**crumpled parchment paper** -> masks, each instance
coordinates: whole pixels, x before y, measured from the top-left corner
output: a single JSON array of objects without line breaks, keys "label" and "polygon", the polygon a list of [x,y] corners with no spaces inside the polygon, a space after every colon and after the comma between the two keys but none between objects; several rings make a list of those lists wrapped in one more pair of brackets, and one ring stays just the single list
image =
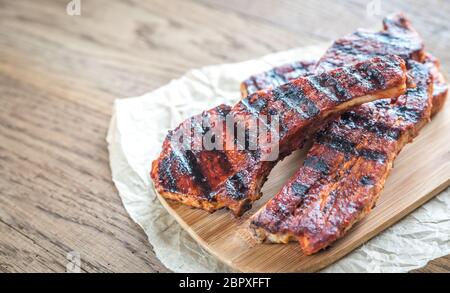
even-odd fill
[{"label": "crumpled parchment paper", "polygon": [[[139,97],[116,100],[107,138],[113,180],[116,186],[125,208],[133,220],[143,228],[157,256],[168,269],[177,272],[226,272],[231,270],[201,248],[163,207],[152,190],[149,175],[151,162],[159,153],[162,142],[168,130],[176,126],[187,117],[222,103],[233,104],[240,98],[239,88],[240,82],[252,74],[266,70],[278,65],[301,59],[316,59],[323,54],[325,46],[301,48],[269,55],[261,58],[239,63],[212,66],[191,70],[183,76],[156,90]],[[393,226],[323,271],[328,272],[404,272],[424,266],[430,260],[450,253],[450,188],[436,197]]]}]

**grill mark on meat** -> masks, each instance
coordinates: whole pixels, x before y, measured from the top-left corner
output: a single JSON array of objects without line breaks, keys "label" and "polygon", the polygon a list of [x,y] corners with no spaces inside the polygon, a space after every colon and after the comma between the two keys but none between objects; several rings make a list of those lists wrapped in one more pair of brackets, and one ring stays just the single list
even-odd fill
[{"label": "grill mark on meat", "polygon": [[[177,167],[177,171],[181,171],[183,175],[184,174],[189,174],[193,173],[192,167],[191,166],[188,160],[184,154],[179,151],[175,149],[171,154],[169,157],[172,166],[175,163]],[[169,167],[166,171],[165,169],[164,172],[168,172],[172,170]]]},{"label": "grill mark on meat", "polygon": [[159,181],[163,182],[167,182],[165,187],[167,191],[173,192],[177,190],[176,179],[173,177],[171,169],[172,169],[173,155],[171,154],[163,159],[161,162],[161,171],[159,174]]},{"label": "grill mark on meat", "polygon": [[267,71],[257,74],[253,75],[246,80],[242,82],[241,88],[243,92],[243,98],[261,89],[265,89],[278,86],[288,82],[301,76],[311,75],[315,66],[316,61],[299,61],[279,66]]},{"label": "grill mark on meat", "polygon": [[344,68],[344,72],[350,76],[350,75],[354,78],[354,82],[355,84],[359,84],[363,86],[364,88],[368,88],[370,87],[370,83],[357,71],[350,72],[349,68]]},{"label": "grill mark on meat", "polygon": [[381,109],[390,109],[391,107],[390,101],[386,100],[380,100],[378,101],[374,101],[373,104],[376,108]]},{"label": "grill mark on meat", "polygon": [[[240,102],[244,107],[252,116],[257,118],[259,122],[263,124],[267,130],[267,131],[271,131],[272,129],[271,124],[268,124],[266,120],[262,119],[261,119],[265,109],[268,107],[268,102],[267,100],[262,98],[258,98],[258,94],[253,94],[246,99],[241,100]],[[246,135],[246,145],[248,145],[248,141],[247,132]],[[272,107],[271,109],[270,107],[269,112],[273,112]],[[237,137],[235,137],[235,145],[237,142]],[[235,129],[234,133],[238,133],[235,131],[238,129]]]},{"label": "grill mark on meat", "polygon": [[254,116],[255,116],[259,115],[262,111],[264,109],[267,107],[267,101],[264,99],[255,99],[254,103],[253,101],[252,103],[253,97],[257,97],[258,96],[254,94],[251,96],[248,97],[250,98],[241,100],[242,105]]},{"label": "grill mark on meat", "polygon": [[279,100],[283,102],[288,109],[286,110],[293,110],[300,114],[303,119],[310,119],[317,115],[320,111],[316,106],[305,94],[303,90],[299,87],[293,84],[285,84],[277,88],[272,91],[275,100]]},{"label": "grill mark on meat", "polygon": [[385,162],[386,158],[386,154],[382,152],[369,149],[362,149],[357,151],[357,154],[362,157],[368,160],[376,161],[381,163]]},{"label": "grill mark on meat", "polygon": [[313,87],[320,93],[325,93],[328,98],[335,102],[348,100],[350,96],[347,90],[341,85],[337,79],[329,75],[325,75],[321,74],[321,75],[309,77],[308,80]]},{"label": "grill mark on meat", "polygon": [[[354,35],[358,37],[358,38],[362,40],[366,39],[371,42],[379,43],[380,47],[386,50],[393,51],[397,50],[397,54],[404,59],[410,59],[410,55],[411,50],[402,50],[402,48],[409,47],[410,43],[403,38],[405,37],[399,37],[387,32],[382,32],[374,33],[362,31],[355,31]],[[383,53],[375,51],[371,54],[366,50],[365,54],[366,56],[368,52],[371,56],[379,55]]]},{"label": "grill mark on meat", "polygon": [[360,180],[360,182],[361,184],[366,186],[371,185],[375,184],[374,183],[374,179],[370,176],[363,176]]},{"label": "grill mark on meat", "polygon": [[325,131],[321,131],[316,135],[316,139],[317,143],[323,144],[333,149],[341,152],[345,155],[351,155],[354,153],[354,149],[356,145],[356,144],[350,141],[345,138],[332,134],[326,133]]},{"label": "grill mark on meat", "polygon": [[376,86],[385,86],[386,82],[384,78],[382,73],[380,71],[369,64],[368,63],[364,63],[357,69],[361,70],[361,75],[366,75],[368,79],[372,81]]},{"label": "grill mark on meat", "polygon": [[[351,73],[357,71],[355,67],[361,67],[361,64],[351,65],[348,69],[340,68],[321,74],[321,78],[328,84],[332,84],[337,98],[335,102],[324,93],[312,90],[307,78],[299,78],[270,91],[260,91],[244,99],[233,107],[225,110],[235,119],[234,126],[227,125],[226,130],[233,130],[235,126],[243,127],[254,122],[251,118],[259,114],[272,113],[280,113],[279,124],[281,130],[279,142],[279,153],[275,161],[266,161],[261,159],[263,150],[259,144],[257,151],[245,150],[229,150],[223,151],[232,168],[228,171],[218,168],[219,175],[211,174],[215,168],[208,163],[212,158],[207,156],[212,155],[205,150],[197,150],[193,152],[179,151],[184,154],[175,159],[185,167],[187,175],[174,168],[161,171],[161,162],[165,157],[173,155],[174,150],[170,140],[166,139],[163,145],[163,149],[158,159],[153,162],[151,175],[155,183],[156,190],[164,197],[177,200],[183,203],[212,211],[224,207],[228,207],[237,215],[241,215],[250,205],[252,201],[256,200],[261,196],[260,189],[267,176],[277,161],[301,146],[308,135],[320,127],[323,120],[327,119],[332,115],[338,115],[350,107],[354,107],[367,99],[372,100],[386,97],[387,93],[396,95],[404,92],[405,82],[405,63],[396,56],[386,56],[367,60],[376,68],[383,69],[383,73],[389,81],[384,86],[379,86],[372,81],[368,80],[369,85],[366,89],[355,83]],[[189,119],[178,126],[175,130],[189,130],[187,123],[193,119],[195,129],[205,131],[198,121],[208,122],[216,116],[219,109],[227,106],[220,106]],[[171,176],[178,181],[172,192],[166,192],[170,182],[158,174],[171,171]],[[235,136],[228,137],[224,132],[226,145],[230,143],[236,148]],[[248,134],[243,143],[248,146]],[[349,98],[356,101],[348,102]],[[337,82],[342,79],[342,83]]]},{"label": "grill mark on meat", "polygon": [[[297,78],[298,74],[306,75],[310,75],[312,74],[312,70],[311,70],[315,65],[316,61],[298,61],[300,62],[295,62],[293,66],[293,70],[296,74],[292,76],[294,77],[292,78],[287,78],[290,80]],[[292,77],[290,74],[292,72],[287,71],[286,74],[290,75],[288,76],[291,77]]]},{"label": "grill mark on meat", "polygon": [[324,159],[320,157],[316,156],[308,156],[304,161],[304,166],[309,167],[320,172],[325,175],[329,173],[329,167]]},{"label": "grill mark on meat", "polygon": [[291,187],[291,191],[294,196],[304,198],[306,197],[306,194],[310,188],[310,186],[298,182],[294,182]]},{"label": "grill mark on meat", "polygon": [[409,108],[408,106],[399,106],[397,110],[397,114],[402,117],[406,120],[411,122],[415,122],[419,121],[422,115],[422,113],[413,108]]},{"label": "grill mark on meat", "polygon": [[359,115],[353,111],[349,111],[341,115],[341,119],[349,128],[354,129],[362,129],[374,133],[380,137],[387,137],[396,140],[399,138],[400,133],[400,129],[393,127],[391,127],[381,122],[368,118],[369,117]]},{"label": "grill mark on meat", "polygon": [[384,162],[386,158],[386,154],[379,151],[372,150],[365,148],[357,150],[357,143],[351,141],[343,137],[336,135],[336,134],[323,131],[319,133],[316,137],[316,142],[327,146],[342,153],[348,158],[351,156],[360,156],[366,159],[375,161]]},{"label": "grill mark on meat", "polygon": [[[201,167],[198,162],[196,156],[194,152],[190,150],[186,150],[185,155],[186,161],[190,168],[189,173],[193,178],[194,182],[200,187],[203,192],[204,195],[208,197],[211,191],[211,188],[208,181],[206,177],[203,173]],[[182,157],[182,155],[179,156]]]},{"label": "grill mark on meat", "polygon": [[271,76],[275,81],[276,83],[281,85],[282,84],[287,83],[289,81],[284,75],[280,74],[276,71],[275,70],[271,72]]},{"label": "grill mark on meat", "polygon": [[243,199],[245,194],[248,189],[248,187],[245,181],[247,174],[243,174],[245,173],[241,171],[235,174],[226,181],[226,188],[228,192],[228,193],[232,198],[236,200],[240,200]]}]

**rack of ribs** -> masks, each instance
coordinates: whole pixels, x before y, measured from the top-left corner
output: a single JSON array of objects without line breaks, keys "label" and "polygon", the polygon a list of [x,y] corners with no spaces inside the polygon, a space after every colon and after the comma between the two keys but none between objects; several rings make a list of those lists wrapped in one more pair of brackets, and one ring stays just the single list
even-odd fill
[{"label": "rack of ribs", "polygon": [[327,246],[340,237],[355,223],[369,213],[377,200],[397,154],[405,144],[409,142],[428,121],[430,116],[432,83],[428,70],[425,65],[412,61],[410,73],[417,87],[408,89],[407,93],[393,101],[383,100],[365,104],[342,115],[317,134],[312,147],[309,151],[303,165],[275,197],[254,215],[251,220],[251,225],[257,238],[262,241],[267,237],[267,241],[286,243],[291,240],[298,240],[302,249],[305,254],[312,254]]},{"label": "rack of ribs", "polygon": [[[267,71],[253,75],[241,83],[241,96],[244,98],[251,94],[255,93],[256,91],[268,89],[278,86],[295,79],[304,76],[313,75],[317,61],[297,61],[289,64],[285,64]],[[428,67],[433,79],[433,106],[431,115],[432,117],[441,110],[445,102],[448,91],[448,84],[444,76],[440,70],[440,63],[438,59],[430,53],[426,53],[425,58],[425,63]]]},{"label": "rack of ribs", "polygon": [[[260,190],[270,171],[278,161],[302,146],[305,140],[326,122],[331,120],[353,107],[375,100],[396,97],[403,94],[406,89],[406,70],[404,60],[394,55],[376,57],[348,66],[336,68],[322,73],[299,78],[267,91],[259,91],[243,99],[233,107],[222,105],[186,120],[168,134],[164,142],[160,156],[152,164],[151,176],[157,191],[164,197],[195,207],[202,208],[211,212],[227,206],[236,215],[240,215],[251,207],[251,203],[261,197]],[[236,139],[234,128],[246,129],[248,125],[263,121],[265,116],[278,117],[279,130],[270,128],[272,124],[268,125],[269,132],[276,131],[279,137],[275,140],[273,135],[269,134],[269,141],[276,141],[279,149],[276,158],[266,159],[268,150],[262,147],[260,142],[255,150],[246,149],[250,135],[245,135],[245,140]],[[215,142],[223,138],[222,146],[211,150],[200,146],[203,138],[196,136],[186,144],[184,140],[180,144],[179,133],[190,134],[194,132],[207,136],[211,128],[219,131],[211,136]],[[231,126],[226,121],[230,116],[232,121]]]},{"label": "rack of ribs", "polygon": [[[424,53],[424,46],[420,37],[412,26],[409,20],[402,14],[397,14],[387,17],[383,21],[383,30],[379,32],[369,32],[362,30],[356,32],[336,41],[322,58],[317,67],[322,68],[329,68],[358,60],[363,60],[375,56],[379,56],[385,54],[395,54],[399,55],[406,60],[412,59],[420,62],[426,62],[432,76],[434,84],[433,89],[433,102],[432,117],[441,110],[446,98],[448,90],[448,85],[443,75],[440,70],[440,64],[439,60],[429,53]],[[241,83],[241,95],[243,98],[257,91],[275,87],[300,77],[310,75],[315,72],[317,61],[311,60],[302,60],[279,66],[267,71],[251,76]]]},{"label": "rack of ribs", "polygon": [[[335,42],[319,61],[316,67],[316,71],[328,69],[343,63],[364,59],[364,54],[371,56],[396,50],[407,60],[410,75],[416,87],[408,89],[407,93],[394,100],[381,100],[362,105],[334,120],[316,134],[313,143],[302,166],[277,195],[273,198],[251,218],[250,225],[257,239],[272,242],[286,243],[291,240],[297,240],[305,254],[312,254],[326,247],[342,236],[359,220],[372,210],[381,192],[394,160],[405,144],[411,141],[429,120],[432,113],[439,111],[446,97],[447,86],[440,71],[438,61],[430,55],[424,53],[420,38],[415,32],[406,18],[400,14],[385,20],[384,32],[378,33],[356,33]],[[362,51],[360,45],[366,39],[375,40],[382,34],[382,41],[376,45],[362,47],[373,51]],[[357,49],[351,49],[352,41]],[[433,90],[433,84],[440,87]],[[388,41],[392,37],[396,42]],[[411,44],[413,39],[418,44]]]}]

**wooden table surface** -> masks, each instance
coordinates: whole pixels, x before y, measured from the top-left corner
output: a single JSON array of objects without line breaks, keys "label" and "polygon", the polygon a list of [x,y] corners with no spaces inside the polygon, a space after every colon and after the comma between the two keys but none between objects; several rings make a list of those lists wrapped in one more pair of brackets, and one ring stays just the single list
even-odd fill
[{"label": "wooden table surface", "polygon": [[[123,207],[111,179],[105,138],[110,118],[114,99],[138,95],[157,88],[190,69],[211,64],[242,61],[276,51],[328,41],[353,31],[359,27],[380,28],[380,15],[401,10],[409,15],[431,51],[440,58],[447,76],[450,68],[450,53],[448,46],[450,39],[450,1],[372,1],[373,7],[380,3],[381,10],[366,10],[366,1],[309,1],[179,0],[123,1],[81,0],[81,15],[69,16],[65,9],[70,0],[53,1],[0,0],[0,272],[62,272],[66,270],[68,252],[75,251],[81,255],[82,272],[164,272],[168,271],[157,259],[142,230],[131,221]],[[450,255],[433,261],[417,272],[450,272]]]}]

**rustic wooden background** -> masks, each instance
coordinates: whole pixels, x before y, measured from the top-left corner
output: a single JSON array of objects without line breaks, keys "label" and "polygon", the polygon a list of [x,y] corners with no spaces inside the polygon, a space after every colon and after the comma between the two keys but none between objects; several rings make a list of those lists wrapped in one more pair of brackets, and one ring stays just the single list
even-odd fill
[{"label": "rustic wooden background", "polygon": [[[66,270],[67,252],[76,251],[81,254],[83,272],[167,272],[166,268],[156,258],[142,230],[134,224],[126,214],[111,180],[105,138],[114,99],[137,95],[156,88],[181,75],[189,69],[210,64],[241,61],[277,51],[331,40],[361,27],[379,28],[381,16],[366,13],[366,1],[322,1],[166,0],[137,1],[81,0],[81,16],[68,16],[65,9],[69,1],[0,0],[0,272],[61,272]],[[450,1],[382,1],[378,15],[403,10],[410,16],[432,52],[440,58],[447,75],[450,68],[450,53],[448,49],[450,38]],[[450,272],[450,255],[430,262],[421,272]]]}]

